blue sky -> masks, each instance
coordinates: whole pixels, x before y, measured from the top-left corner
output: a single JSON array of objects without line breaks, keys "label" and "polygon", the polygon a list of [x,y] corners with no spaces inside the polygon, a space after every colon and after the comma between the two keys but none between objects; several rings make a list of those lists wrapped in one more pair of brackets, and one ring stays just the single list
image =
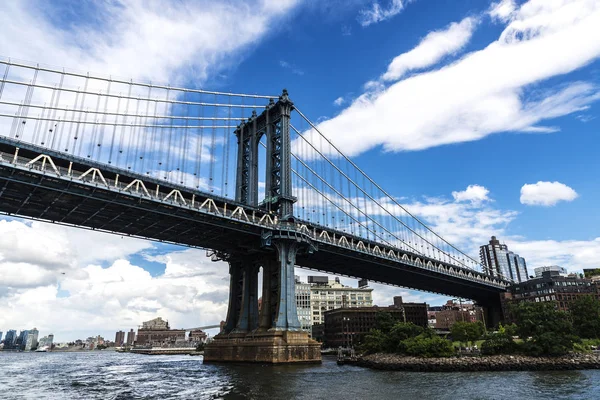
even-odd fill
[{"label": "blue sky", "polygon": [[[276,94],[287,88],[293,101],[372,178],[435,229],[473,255],[493,233],[526,258],[530,267],[559,263],[573,271],[600,266],[600,217],[597,210],[600,138],[599,100],[600,68],[600,6],[594,0],[548,1],[353,0],[320,2],[284,1],[117,2],[41,1],[30,0],[0,4],[0,56],[128,78],[168,82],[181,86],[247,93]],[[90,330],[105,332],[107,322],[124,329],[160,312],[179,325],[210,324],[225,317],[226,268],[206,262],[203,252],[6,218],[0,226],[0,294],[10,311],[0,316],[0,330],[32,325],[59,332],[69,339]],[[71,278],[56,277],[57,267],[43,258],[25,260],[12,250],[16,241],[23,253],[30,251],[35,237],[43,238],[47,251],[62,261]],[[445,298],[396,288],[376,286],[376,301],[385,305],[399,292],[413,300],[440,304]],[[41,302],[71,315],[65,327],[39,312]],[[138,291],[125,289],[130,279],[145,282]],[[89,310],[71,312],[82,301],[90,302]],[[161,286],[171,295],[161,295]]]}]

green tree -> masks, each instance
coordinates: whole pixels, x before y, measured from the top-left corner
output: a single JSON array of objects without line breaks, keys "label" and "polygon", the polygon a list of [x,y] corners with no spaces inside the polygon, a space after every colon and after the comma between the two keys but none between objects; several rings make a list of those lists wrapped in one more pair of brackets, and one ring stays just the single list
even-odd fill
[{"label": "green tree", "polygon": [[384,334],[381,330],[377,329],[372,329],[365,337],[363,341],[361,346],[361,350],[367,354],[371,354],[381,352],[386,352],[388,343],[388,335]]},{"label": "green tree", "polygon": [[510,324],[503,325],[501,324],[499,325],[498,332],[502,334],[505,334],[512,337],[513,336],[518,336],[516,324],[512,323]]},{"label": "green tree", "polygon": [[573,323],[573,326],[577,335],[583,338],[591,339],[600,338],[600,301],[592,296],[588,295],[579,297],[574,301],[570,308],[570,312]]},{"label": "green tree", "polygon": [[453,324],[450,330],[452,339],[464,343],[473,342],[480,339],[483,335],[485,331],[483,324],[480,322],[462,322],[460,321]]},{"label": "green tree", "polygon": [[511,354],[517,351],[518,347],[514,341],[511,335],[507,334],[502,328],[498,330],[500,332],[490,334],[487,339],[482,344],[481,349],[481,353],[484,355]]},{"label": "green tree", "polygon": [[405,340],[412,338],[424,333],[425,329],[412,323],[401,322],[397,322],[391,329],[388,335],[387,334],[388,338],[386,346],[387,351],[391,352],[400,353],[404,353],[406,349],[404,343]]},{"label": "green tree", "polygon": [[425,333],[416,337],[408,339],[403,342],[405,346],[407,355],[422,357],[451,357],[454,353],[454,348],[449,340],[447,340],[436,335],[431,336]]},{"label": "green tree", "polygon": [[387,312],[379,311],[375,317],[376,328],[385,334],[388,334],[397,322],[391,313]]},{"label": "green tree", "polygon": [[453,324],[450,329],[450,334],[453,340],[457,341],[461,343],[466,343],[468,340],[468,323],[459,321]]},{"label": "green tree", "polygon": [[573,349],[573,344],[580,339],[574,335],[573,326],[567,313],[562,311],[557,310],[554,302],[522,302],[511,307],[511,312],[516,323],[516,330],[520,338],[524,340],[523,348],[526,353],[533,355],[559,355],[567,353]]}]

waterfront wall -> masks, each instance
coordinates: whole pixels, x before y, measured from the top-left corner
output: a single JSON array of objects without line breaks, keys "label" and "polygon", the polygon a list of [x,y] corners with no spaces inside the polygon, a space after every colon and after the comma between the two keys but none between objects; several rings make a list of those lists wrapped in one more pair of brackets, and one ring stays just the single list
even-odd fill
[{"label": "waterfront wall", "polygon": [[383,354],[379,353],[361,357],[357,365],[374,369],[422,372],[461,372],[484,371],[525,371],[548,370],[569,370],[600,369],[600,356],[589,354],[575,354],[559,357],[534,357],[513,355],[437,358],[428,358],[410,357],[391,354]]}]

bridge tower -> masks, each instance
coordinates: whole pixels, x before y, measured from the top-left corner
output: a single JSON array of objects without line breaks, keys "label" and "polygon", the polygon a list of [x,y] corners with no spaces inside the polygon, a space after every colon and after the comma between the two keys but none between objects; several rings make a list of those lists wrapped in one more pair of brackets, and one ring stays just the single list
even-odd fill
[{"label": "bridge tower", "polygon": [[[273,363],[302,362],[321,362],[320,344],[310,338],[306,332],[301,331],[296,309],[294,269],[297,255],[301,253],[311,253],[318,250],[309,237],[295,229],[293,207],[296,199],[292,194],[290,120],[293,105],[285,88],[277,102],[271,101],[259,116],[255,113],[236,129],[238,148],[236,185],[236,201],[249,206],[260,207],[264,213],[269,213],[280,222],[277,229],[263,229],[260,246],[252,249],[233,249],[227,254],[220,254],[215,258],[229,262],[230,283],[229,307],[223,331],[206,347],[204,361],[264,362]],[[259,161],[258,147],[263,135],[266,140],[266,155],[265,200],[258,202]],[[258,307],[258,271],[263,267],[262,302],[260,313]]]}]

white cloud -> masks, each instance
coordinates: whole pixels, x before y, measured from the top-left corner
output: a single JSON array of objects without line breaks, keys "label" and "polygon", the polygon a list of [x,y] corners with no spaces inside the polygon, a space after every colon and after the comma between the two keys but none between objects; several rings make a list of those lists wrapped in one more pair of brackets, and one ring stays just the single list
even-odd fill
[{"label": "white cloud", "polygon": [[508,21],[515,11],[517,7],[514,0],[502,0],[492,4],[488,12],[491,18],[497,20],[504,22]]},{"label": "white cloud", "polygon": [[[77,273],[80,266],[99,261],[110,262],[152,247],[151,243],[147,241],[87,230],[76,230],[58,225],[39,222],[26,223],[16,220],[0,220],[0,267],[4,272],[0,274],[0,285],[12,286],[3,280],[8,276],[8,270],[13,270],[15,265],[40,267],[45,272],[60,276],[63,272],[70,274]],[[28,274],[20,268],[11,273],[27,274],[29,279],[38,274]]]},{"label": "white cloud", "polygon": [[346,155],[352,156],[381,145],[388,151],[419,150],[447,144],[478,140],[492,134],[506,131],[551,132],[559,128],[537,125],[542,121],[583,110],[600,98],[600,92],[596,84],[584,82],[572,82],[548,88],[534,95],[528,91],[531,85],[572,72],[589,64],[600,56],[600,41],[595,40],[600,24],[600,3],[594,0],[556,1],[530,0],[519,8],[497,40],[481,50],[466,54],[461,60],[435,70],[408,77],[389,86],[373,85],[337,116],[319,124],[319,129],[337,144]]},{"label": "white cloud", "polygon": [[343,105],[345,101],[344,97],[341,97],[341,96],[336,99],[335,99],[333,103],[335,106],[339,106]]},{"label": "white cloud", "polygon": [[[226,315],[228,295],[228,270],[226,264],[212,262],[202,250],[188,249],[164,254],[152,261],[165,263],[165,272],[153,277],[148,271],[123,259],[117,259],[105,268],[95,264],[78,264],[64,275],[56,273],[45,265],[7,263],[0,260],[0,288],[5,288],[2,300],[4,306],[0,318],[0,327],[7,329],[24,329],[36,326],[43,334],[54,333],[58,342],[100,334],[111,340],[116,330],[134,328],[142,322],[159,315],[169,320],[173,327],[184,328],[219,323]],[[62,243],[64,253],[76,253],[76,241]],[[109,235],[96,234],[96,245],[100,249]],[[27,238],[24,233],[17,233],[20,240]],[[87,231],[75,230],[83,235]]]},{"label": "white cloud", "polygon": [[533,276],[533,269],[537,267],[551,265],[559,265],[567,268],[568,272],[580,272],[584,268],[597,268],[600,264],[600,237],[589,240],[565,240],[561,241],[553,240],[510,240],[506,242],[509,248],[526,258],[529,274]]},{"label": "white cloud", "polygon": [[389,4],[386,6],[381,6],[379,1],[375,1],[369,8],[365,8],[360,11],[357,20],[364,27],[390,19],[401,12],[404,8],[406,1],[400,0],[389,0]]},{"label": "white cloud", "polygon": [[[581,272],[581,268],[590,268],[600,266],[600,237],[583,240],[543,240],[525,237],[514,233],[510,228],[511,224],[518,219],[518,212],[511,210],[506,210],[493,207],[494,202],[485,193],[485,198],[491,201],[481,202],[461,201],[461,194],[469,192],[468,188],[464,191],[453,192],[454,202],[442,197],[438,198],[428,198],[424,201],[414,201],[405,205],[408,209],[423,220],[437,233],[474,258],[479,259],[478,254],[479,246],[488,242],[491,236],[495,235],[508,245],[509,249],[526,258],[529,274],[533,276],[533,268],[546,265],[560,265],[566,268],[571,272]],[[458,199],[454,194],[459,194]]]},{"label": "white cloud", "polygon": [[388,67],[387,71],[381,78],[386,81],[393,81],[398,79],[405,75],[409,71],[422,69],[433,65],[439,62],[443,57],[456,53],[466,45],[470,40],[478,22],[475,18],[468,17],[457,23],[451,23],[445,30],[435,31],[428,33],[415,48],[394,58]]},{"label": "white cloud", "polygon": [[522,204],[531,205],[552,206],[561,201],[572,201],[578,197],[578,193],[570,187],[557,181],[551,182],[540,181],[534,184],[526,184],[522,186],[521,191],[520,201]]},{"label": "white cloud", "polygon": [[489,190],[483,186],[477,185],[469,185],[466,190],[462,191],[453,191],[452,194],[453,198],[458,202],[464,201],[479,202],[490,200],[488,199]]},{"label": "white cloud", "polygon": [[[236,65],[240,58],[240,52],[277,28],[278,21],[295,7],[297,0],[279,1],[263,0],[253,3],[225,1],[213,2],[204,0],[174,2],[159,0],[147,2],[139,0],[95,3],[94,15],[78,19],[71,24],[55,23],[64,17],[43,2],[30,1],[0,2],[0,48],[5,56],[58,66],[74,66],[78,69],[126,78],[136,78],[164,82],[168,80],[178,82],[182,76],[182,72],[200,82],[204,81],[211,72]],[[234,25],[236,29],[222,29]]]}]

